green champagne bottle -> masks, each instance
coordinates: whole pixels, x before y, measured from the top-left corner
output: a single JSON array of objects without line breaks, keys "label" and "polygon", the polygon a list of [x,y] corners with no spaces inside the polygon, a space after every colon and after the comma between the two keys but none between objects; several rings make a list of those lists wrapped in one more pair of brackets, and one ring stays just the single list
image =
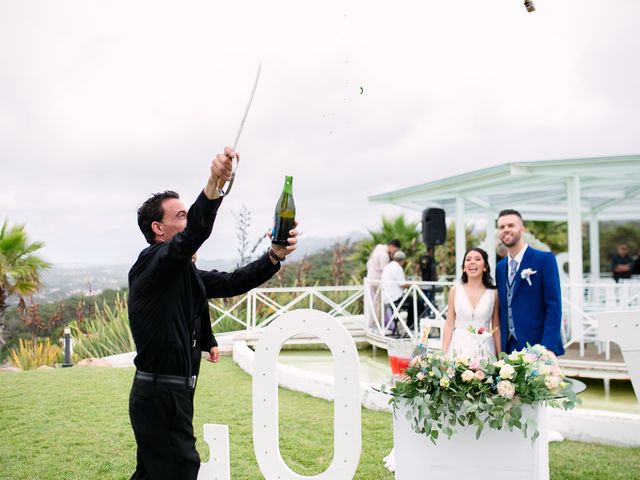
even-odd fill
[{"label": "green champagne bottle", "polygon": [[289,231],[293,229],[295,224],[295,205],[292,190],[292,186],[293,176],[286,176],[284,186],[281,195],[275,208],[274,220],[274,224],[272,232],[272,243],[279,245],[288,245]]}]

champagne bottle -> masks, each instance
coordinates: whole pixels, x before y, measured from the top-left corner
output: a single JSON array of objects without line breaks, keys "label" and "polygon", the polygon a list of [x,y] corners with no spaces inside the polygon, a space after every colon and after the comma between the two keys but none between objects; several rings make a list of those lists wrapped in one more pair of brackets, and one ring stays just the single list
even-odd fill
[{"label": "champagne bottle", "polygon": [[275,208],[274,220],[274,224],[272,232],[272,243],[279,245],[288,245],[289,231],[294,228],[295,220],[295,205],[292,192],[292,186],[293,176],[286,176],[284,186],[281,195]]}]

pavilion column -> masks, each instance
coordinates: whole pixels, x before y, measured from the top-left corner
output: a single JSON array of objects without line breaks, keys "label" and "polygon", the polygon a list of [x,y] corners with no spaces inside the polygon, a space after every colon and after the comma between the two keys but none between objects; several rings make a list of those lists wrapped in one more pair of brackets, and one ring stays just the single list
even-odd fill
[{"label": "pavilion column", "polygon": [[496,279],[496,250],[495,245],[496,245],[495,212],[489,208],[486,212],[486,220],[487,224],[486,233],[486,243],[489,260],[490,271],[495,283]]},{"label": "pavilion column", "polygon": [[590,263],[591,279],[593,283],[598,282],[600,277],[600,254],[599,231],[599,221],[596,214],[593,213],[589,222],[589,234],[590,256]]},{"label": "pavilion column", "polygon": [[466,248],[465,212],[464,198],[460,196],[456,196],[456,209],[455,232],[455,247],[456,279],[459,279],[462,273],[461,265]]},{"label": "pavilion column", "polygon": [[580,286],[583,282],[582,236],[581,215],[581,195],[580,178],[577,176],[567,178],[568,220],[568,237],[570,292],[569,299],[572,304],[570,320],[571,324],[571,337],[576,338],[582,334],[582,316],[580,312],[583,306],[583,298]]}]

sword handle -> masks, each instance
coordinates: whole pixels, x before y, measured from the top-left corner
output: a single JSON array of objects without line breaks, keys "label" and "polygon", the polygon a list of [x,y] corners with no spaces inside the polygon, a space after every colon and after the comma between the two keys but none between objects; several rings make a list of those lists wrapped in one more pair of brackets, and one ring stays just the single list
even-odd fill
[{"label": "sword handle", "polygon": [[226,190],[224,190],[225,184],[228,183],[223,180],[218,180],[217,189],[220,196],[225,196],[229,194],[233,185],[238,165],[238,160],[236,155],[232,159],[232,171]]}]

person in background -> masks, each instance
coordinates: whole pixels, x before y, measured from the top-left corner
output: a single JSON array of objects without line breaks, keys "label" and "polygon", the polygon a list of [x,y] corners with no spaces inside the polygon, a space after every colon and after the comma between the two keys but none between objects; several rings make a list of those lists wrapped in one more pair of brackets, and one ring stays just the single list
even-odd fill
[{"label": "person in background", "polygon": [[401,304],[402,298],[404,294],[404,289],[410,286],[406,279],[403,268],[406,256],[402,251],[399,250],[394,253],[392,261],[387,264],[383,270],[381,282],[382,284],[382,300],[387,305],[393,304],[402,310],[406,310],[408,315],[406,321],[408,329],[412,330],[414,322],[413,300],[409,297]]},{"label": "person in background", "polygon": [[496,253],[496,264],[504,258],[508,256],[508,248],[504,245],[501,243],[497,246]]},{"label": "person in background", "polygon": [[633,260],[629,254],[629,247],[625,244],[620,244],[617,248],[617,253],[612,256],[611,265],[611,269],[614,281],[617,283],[621,279],[630,279],[632,274]]},{"label": "person in background", "polygon": [[[423,282],[437,282],[436,262],[434,256],[434,247],[428,244],[425,254],[420,257],[417,268]],[[422,289],[429,302],[435,307],[435,286],[425,286]],[[419,308],[418,317],[421,317],[424,310],[428,310],[428,316],[433,318],[435,315],[431,308],[422,301],[419,301]]]},{"label": "person in background", "polygon": [[[384,268],[391,260],[394,253],[400,249],[401,245],[399,239],[394,239],[385,244],[379,244],[375,246],[371,253],[367,262],[367,272],[366,276],[367,280],[372,281],[368,294],[369,304],[370,309],[367,309],[368,314],[367,322],[370,328],[374,327],[376,315],[379,315],[380,309],[380,286],[379,282],[382,277],[382,272]],[[373,310],[374,314],[369,310]]]}]

